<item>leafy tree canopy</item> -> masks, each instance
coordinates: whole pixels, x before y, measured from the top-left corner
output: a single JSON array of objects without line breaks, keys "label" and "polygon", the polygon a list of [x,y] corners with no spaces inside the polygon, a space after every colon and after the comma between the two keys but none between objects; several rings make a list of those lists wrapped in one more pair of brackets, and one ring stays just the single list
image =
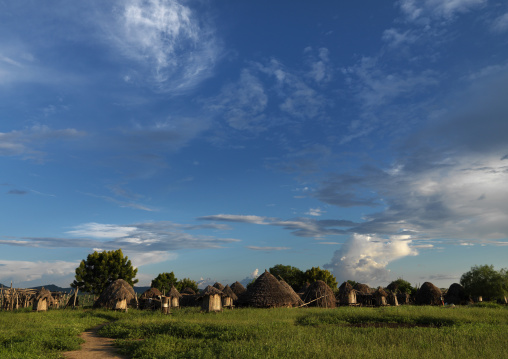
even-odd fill
[{"label": "leafy tree canopy", "polygon": [[474,266],[470,268],[472,269],[461,276],[460,283],[469,295],[476,296],[482,296],[488,299],[493,299],[503,297],[508,295],[508,273],[507,269],[501,269],[500,271],[496,271],[492,265],[484,265],[480,266]]},{"label": "leafy tree canopy", "polygon": [[347,280],[348,283],[353,287],[357,284],[359,283],[353,280]]},{"label": "leafy tree canopy", "polygon": [[173,272],[167,273],[160,273],[157,277],[152,280],[151,285],[152,288],[158,288],[161,292],[168,291],[173,285],[179,292],[188,287],[192,288],[196,293],[198,290],[198,286],[196,282],[188,278],[185,278],[181,280],[177,279]]},{"label": "leafy tree canopy", "polygon": [[78,288],[83,291],[99,295],[113,282],[118,279],[123,279],[132,286],[138,282],[135,278],[138,270],[133,267],[128,257],[123,255],[122,249],[99,252],[95,251],[87,256],[87,260],[82,260],[79,266],[75,271],[75,280],[71,283],[71,287]]},{"label": "leafy tree canopy", "polygon": [[320,280],[324,281],[332,290],[337,291],[337,282],[335,277],[328,270],[322,269],[318,266],[319,267],[313,267],[304,272],[304,281],[307,281],[311,283],[315,281]]},{"label": "leafy tree canopy", "polygon": [[398,278],[398,279],[391,282],[387,287],[390,291],[395,292],[405,293],[412,294],[416,293],[416,289],[407,281],[401,278]]},{"label": "leafy tree canopy", "polygon": [[268,269],[270,270],[268,271],[278,279],[282,278],[285,281],[295,290],[299,290],[303,285],[305,281],[304,278],[304,273],[300,269],[287,265],[278,264]]}]

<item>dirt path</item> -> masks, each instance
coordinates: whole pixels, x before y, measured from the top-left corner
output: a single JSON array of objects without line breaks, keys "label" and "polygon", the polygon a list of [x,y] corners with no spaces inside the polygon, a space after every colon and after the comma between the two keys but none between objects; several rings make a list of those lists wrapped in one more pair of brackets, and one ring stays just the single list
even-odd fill
[{"label": "dirt path", "polygon": [[81,345],[81,350],[62,353],[66,359],[127,359],[128,357],[118,354],[113,346],[114,339],[101,337],[96,333],[106,324],[104,324],[80,334],[85,341],[85,343]]}]

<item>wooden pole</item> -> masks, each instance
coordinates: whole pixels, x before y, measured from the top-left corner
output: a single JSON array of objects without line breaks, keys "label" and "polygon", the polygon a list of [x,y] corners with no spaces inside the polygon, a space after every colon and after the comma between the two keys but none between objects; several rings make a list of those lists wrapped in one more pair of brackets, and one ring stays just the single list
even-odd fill
[{"label": "wooden pole", "polygon": [[76,301],[79,288],[80,287],[76,287],[76,289],[74,295],[73,310],[76,306]]}]

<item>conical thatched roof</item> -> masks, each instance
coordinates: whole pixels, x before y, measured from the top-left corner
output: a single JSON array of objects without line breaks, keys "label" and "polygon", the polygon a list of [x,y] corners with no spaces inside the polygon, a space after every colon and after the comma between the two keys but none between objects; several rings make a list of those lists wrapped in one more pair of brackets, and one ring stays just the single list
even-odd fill
[{"label": "conical thatched roof", "polygon": [[217,282],[212,286],[220,290],[221,292],[225,287],[219,282]]},{"label": "conical thatched roof", "polygon": [[236,294],[233,291],[229,285],[225,285],[227,286],[222,290],[224,296],[232,298],[233,301],[238,300],[238,298]]},{"label": "conical thatched roof", "polygon": [[298,307],[299,306],[304,304],[301,298],[300,297],[289,284],[282,279],[279,282],[286,290],[292,298]]},{"label": "conical thatched roof", "polygon": [[356,283],[353,289],[354,289],[363,294],[367,294],[371,293],[371,289],[367,284],[357,283]]},{"label": "conical thatched roof", "polygon": [[135,307],[137,303],[137,298],[136,294],[134,290],[124,279],[118,279],[110,284],[101,294],[97,300],[94,304],[94,307],[101,307],[105,308],[114,309],[117,302],[125,299],[130,306]]},{"label": "conical thatched roof", "polygon": [[181,292],[182,295],[195,295],[196,293],[192,288],[188,287],[184,288]]},{"label": "conical thatched roof", "polygon": [[374,294],[377,296],[389,297],[388,296],[388,295],[385,290],[381,287],[378,287]]},{"label": "conical thatched roof", "polygon": [[439,288],[429,282],[425,282],[420,288],[417,292],[415,300],[416,304],[423,305],[441,305],[441,298],[442,294]]},{"label": "conical thatched roof", "polygon": [[449,288],[445,296],[445,301],[450,304],[460,305],[462,304],[463,305],[471,302],[471,298],[467,295],[463,286],[457,283],[453,283]]},{"label": "conical thatched roof", "polygon": [[324,281],[318,280],[309,285],[309,286],[303,295],[302,298],[305,303],[309,303],[308,306],[314,306],[326,308],[336,308],[336,299],[333,291]]},{"label": "conical thatched roof", "polygon": [[166,293],[166,297],[177,298],[181,298],[182,296],[174,286],[174,284],[169,291],[170,292]]},{"label": "conical thatched roof", "polygon": [[162,294],[159,289],[155,288],[151,288],[142,293],[141,297],[139,298],[143,300],[153,298],[157,298],[162,296]]},{"label": "conical thatched roof", "polygon": [[43,287],[42,287],[40,291],[36,294],[35,300],[37,301],[47,299],[48,301],[48,302],[52,299],[51,292]]},{"label": "conical thatched roof", "polygon": [[223,292],[220,290],[216,288],[209,285],[200,293],[200,297],[203,297],[213,295],[218,295],[223,296]]},{"label": "conical thatched roof", "polygon": [[244,293],[246,292],[246,288],[239,282],[237,281],[230,286],[230,287],[237,296],[239,297]]},{"label": "conical thatched roof", "polygon": [[265,272],[261,275],[255,281],[240,298],[239,302],[243,305],[248,306],[265,308],[276,307],[289,307],[297,305],[294,300],[281,283],[271,274],[266,269]]},{"label": "conical thatched roof", "polygon": [[339,293],[349,293],[353,288],[351,284],[348,282],[346,281],[342,283],[339,288]]}]

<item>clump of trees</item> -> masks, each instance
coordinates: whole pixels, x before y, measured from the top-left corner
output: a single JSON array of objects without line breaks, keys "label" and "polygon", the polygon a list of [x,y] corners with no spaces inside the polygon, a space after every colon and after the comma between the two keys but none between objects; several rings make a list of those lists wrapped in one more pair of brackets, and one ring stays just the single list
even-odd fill
[{"label": "clump of trees", "polygon": [[126,255],[124,257],[122,249],[99,252],[95,251],[87,256],[87,260],[82,260],[79,266],[75,271],[75,280],[71,283],[71,287],[94,294],[99,295],[113,282],[118,279],[123,279],[132,286],[139,281],[135,279],[138,269],[133,267],[131,262]]},{"label": "clump of trees", "polygon": [[322,280],[333,290],[337,290],[337,282],[335,277],[328,270],[322,269],[318,266],[307,270],[304,272],[298,268],[287,265],[278,264],[270,268],[269,267],[269,272],[277,278],[283,278],[294,290],[298,290],[307,282],[311,283],[318,280]]},{"label": "clump of trees", "polygon": [[412,286],[409,282],[401,278],[398,278],[398,279],[391,282],[387,287],[387,289],[395,293],[399,292],[402,293],[415,294],[417,290],[417,289]]},{"label": "clump of trees", "polygon": [[492,265],[483,265],[479,266],[477,265],[470,268],[472,269],[461,276],[460,283],[464,288],[467,294],[475,297],[480,296],[492,300],[498,298],[502,298],[508,295],[508,269],[503,269],[496,271]]},{"label": "clump of trees", "polygon": [[173,272],[163,272],[165,273],[160,273],[157,277],[152,280],[151,285],[152,288],[158,288],[161,292],[168,291],[173,285],[179,292],[188,287],[192,288],[194,291],[198,292],[198,287],[197,283],[193,280],[186,278],[179,280],[176,277]]}]

